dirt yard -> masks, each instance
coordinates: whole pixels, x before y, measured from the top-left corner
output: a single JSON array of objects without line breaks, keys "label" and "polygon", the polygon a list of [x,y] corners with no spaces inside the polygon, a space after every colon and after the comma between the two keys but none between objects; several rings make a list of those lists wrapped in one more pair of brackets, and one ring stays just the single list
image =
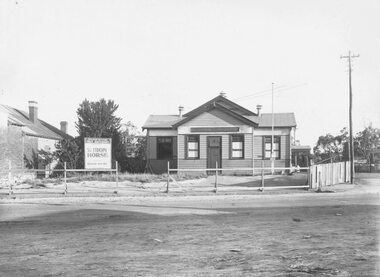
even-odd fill
[{"label": "dirt yard", "polygon": [[[117,183],[114,181],[91,181],[67,182],[67,191],[69,196],[144,196],[161,195],[166,192],[167,186],[166,181],[141,182],[124,180]],[[10,197],[22,198],[34,196],[39,197],[54,197],[61,196],[65,190],[65,185],[62,180],[46,179],[44,183],[38,184],[18,183],[13,186],[14,194]],[[244,193],[257,193],[259,188],[261,188],[261,176],[218,176],[218,192],[227,194]],[[169,190],[171,194],[198,195],[213,194],[215,185],[215,176],[209,176],[206,178],[200,178],[177,181],[170,180]],[[266,175],[264,185],[266,190],[275,189],[280,190],[287,187],[292,186],[294,190],[306,191],[307,187],[307,176],[304,172],[291,175]],[[8,182],[3,182],[0,186],[0,198],[8,198],[9,190]],[[167,178],[160,178],[165,180]]]},{"label": "dirt yard", "polygon": [[[12,202],[7,200],[0,204],[0,276],[236,276],[379,276],[379,253],[380,202],[378,189],[358,192],[353,189],[347,192],[303,194],[232,196],[167,197],[104,199],[33,199]],[[375,179],[365,185],[373,185],[379,181]]]}]

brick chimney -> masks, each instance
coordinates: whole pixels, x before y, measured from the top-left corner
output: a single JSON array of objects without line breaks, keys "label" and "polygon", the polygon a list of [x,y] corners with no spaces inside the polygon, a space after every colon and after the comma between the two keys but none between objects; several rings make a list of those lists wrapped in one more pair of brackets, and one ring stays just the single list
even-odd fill
[{"label": "brick chimney", "polygon": [[29,106],[29,120],[34,123],[36,123],[38,119],[38,105],[37,107],[38,103],[35,101],[30,101],[28,102]]},{"label": "brick chimney", "polygon": [[262,109],[262,105],[257,105],[256,107],[257,111],[257,115],[260,116],[260,110]]},{"label": "brick chimney", "polygon": [[179,117],[182,118],[183,114],[182,116],[184,109],[184,107],[183,106],[179,106],[178,108],[179,112]]},{"label": "brick chimney", "polygon": [[60,124],[60,130],[66,134],[67,134],[68,122],[66,121],[61,121]]}]

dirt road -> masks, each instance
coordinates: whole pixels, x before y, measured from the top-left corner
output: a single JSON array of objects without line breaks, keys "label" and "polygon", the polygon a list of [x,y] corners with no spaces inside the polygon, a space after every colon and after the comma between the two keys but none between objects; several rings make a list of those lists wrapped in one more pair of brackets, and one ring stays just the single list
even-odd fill
[{"label": "dirt road", "polygon": [[374,182],[368,181],[365,188],[358,192],[353,189],[334,193],[236,196],[170,197],[99,199],[84,198],[68,199],[33,199],[4,203],[0,205],[0,276],[291,276],[375,276],[379,274],[379,250],[380,202],[378,190],[373,189]]}]

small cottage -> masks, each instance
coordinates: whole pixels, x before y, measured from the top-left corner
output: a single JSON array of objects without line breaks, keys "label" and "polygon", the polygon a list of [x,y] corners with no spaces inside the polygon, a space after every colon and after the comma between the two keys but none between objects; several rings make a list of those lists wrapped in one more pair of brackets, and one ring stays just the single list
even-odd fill
[{"label": "small cottage", "polygon": [[61,121],[59,129],[42,120],[38,116],[38,109],[37,102],[33,101],[29,101],[29,111],[27,112],[6,105],[0,104],[0,170],[7,170],[10,162],[13,169],[21,169],[25,168],[25,162],[33,161],[34,157],[38,154],[39,150],[43,150],[47,152],[51,152],[55,151],[55,144],[65,138],[71,138],[71,136],[67,134],[67,121]]},{"label": "small cottage", "polygon": [[[295,130],[296,124],[294,113],[274,113],[274,132],[272,132],[272,113],[260,113],[260,104],[256,112],[251,111],[229,100],[222,94],[186,113],[183,113],[183,107],[179,107],[179,113],[175,115],[150,115],[142,128],[147,131],[147,149],[146,154],[148,171],[158,174],[167,171],[167,164],[169,160],[170,168],[187,169],[196,169],[215,168],[217,163],[218,168],[231,169],[222,173],[229,174],[238,174],[243,172],[232,170],[236,168],[250,168],[261,167],[263,162],[266,167],[271,167],[272,145],[275,167],[289,167],[291,163],[291,133]],[[272,144],[272,133],[274,140]]]}]

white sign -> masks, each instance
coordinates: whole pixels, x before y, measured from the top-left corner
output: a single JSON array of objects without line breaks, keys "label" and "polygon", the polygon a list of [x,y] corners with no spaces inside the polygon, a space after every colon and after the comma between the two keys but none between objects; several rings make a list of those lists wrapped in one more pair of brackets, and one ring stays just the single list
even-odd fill
[{"label": "white sign", "polygon": [[111,150],[112,140],[111,138],[85,138],[84,144],[85,152],[85,169],[111,169],[111,158],[112,154]]}]

